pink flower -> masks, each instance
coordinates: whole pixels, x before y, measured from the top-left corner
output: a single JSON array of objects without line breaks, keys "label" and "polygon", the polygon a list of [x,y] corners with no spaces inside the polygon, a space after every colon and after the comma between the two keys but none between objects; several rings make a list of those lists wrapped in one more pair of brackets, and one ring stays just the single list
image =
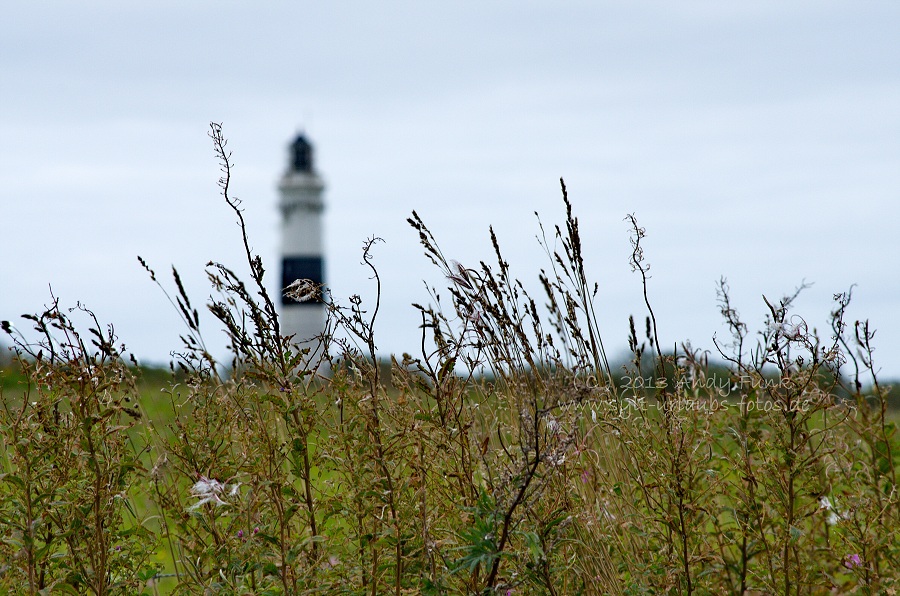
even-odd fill
[{"label": "pink flower", "polygon": [[845,556],[843,565],[849,569],[853,569],[854,567],[858,567],[862,566],[862,562],[860,557],[857,553]]}]

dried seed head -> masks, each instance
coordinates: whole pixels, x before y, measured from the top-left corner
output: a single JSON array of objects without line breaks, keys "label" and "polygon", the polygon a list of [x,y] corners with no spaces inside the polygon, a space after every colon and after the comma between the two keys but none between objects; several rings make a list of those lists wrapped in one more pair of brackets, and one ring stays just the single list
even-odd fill
[{"label": "dried seed head", "polygon": [[322,290],[322,285],[314,282],[308,279],[298,279],[293,282],[284,289],[284,295],[298,302],[306,302],[312,300],[317,300],[321,296]]},{"label": "dried seed head", "polygon": [[465,267],[461,265],[458,261],[452,260],[450,262],[450,271],[447,278],[462,287],[468,290],[474,289],[469,279],[469,275]]}]

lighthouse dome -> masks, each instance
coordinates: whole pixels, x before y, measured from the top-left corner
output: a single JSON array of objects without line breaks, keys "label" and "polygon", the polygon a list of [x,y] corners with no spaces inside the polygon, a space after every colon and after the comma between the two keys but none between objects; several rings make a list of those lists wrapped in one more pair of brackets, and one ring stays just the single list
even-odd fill
[{"label": "lighthouse dome", "polygon": [[299,134],[290,146],[290,170],[297,172],[313,172],[313,146],[303,134]]}]

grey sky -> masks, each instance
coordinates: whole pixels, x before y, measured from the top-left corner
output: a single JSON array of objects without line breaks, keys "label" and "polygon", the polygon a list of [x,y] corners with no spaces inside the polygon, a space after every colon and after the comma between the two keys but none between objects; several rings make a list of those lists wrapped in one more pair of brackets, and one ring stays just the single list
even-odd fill
[{"label": "grey sky", "polygon": [[[161,273],[176,264],[197,301],[208,295],[203,267],[208,260],[239,263],[239,234],[216,191],[217,167],[206,132],[209,120],[222,121],[235,158],[235,193],[243,200],[254,246],[268,262],[273,285],[278,274],[276,182],[286,164],[286,144],[303,128],[316,144],[318,167],[326,180],[327,274],[336,298],[370,291],[365,270],[358,266],[360,245],[372,234],[387,240],[375,253],[384,281],[384,311],[376,332],[382,352],[417,351],[417,318],[409,303],[428,299],[421,281],[443,282],[425,260],[405,219],[414,208],[432,227],[445,253],[468,265],[491,256],[486,228],[493,223],[515,273],[532,280],[542,262],[534,211],[549,225],[563,218],[557,179],[565,177],[586,238],[589,273],[601,284],[602,331],[616,354],[625,350],[628,314],[644,317],[639,279],[629,271],[628,212],[647,228],[646,256],[653,266],[650,291],[664,342],[712,349],[711,335],[724,333],[716,306],[715,281],[728,276],[736,307],[755,326],[766,309],[761,296],[780,297],[804,280],[816,284],[798,301],[799,312],[822,329],[834,294],[856,283],[851,318],[872,318],[883,372],[900,377],[898,189],[900,173],[900,3],[886,2],[629,2],[554,3],[290,2],[21,3],[5,8],[0,24],[0,204],[5,254],[0,261],[0,319],[35,311],[49,299],[49,283],[65,305],[86,302],[143,359],[162,363],[179,344],[178,316],[136,263],[138,253]],[[222,354],[223,335],[210,326],[206,333]]]}]

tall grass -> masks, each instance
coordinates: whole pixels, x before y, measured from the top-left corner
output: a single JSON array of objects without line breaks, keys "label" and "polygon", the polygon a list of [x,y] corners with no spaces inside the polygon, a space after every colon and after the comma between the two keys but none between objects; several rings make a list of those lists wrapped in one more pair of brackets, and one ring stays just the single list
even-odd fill
[{"label": "tall grass", "polygon": [[[141,263],[181,315],[185,326],[171,381],[152,402],[140,402],[133,370],[111,327],[105,327],[86,309],[88,331],[84,337],[58,300],[27,320],[34,330],[22,333],[5,321],[24,380],[15,391],[4,386],[0,424],[4,440],[0,494],[0,588],[8,593],[177,594],[425,593],[430,594],[744,594],[895,593],[900,559],[897,437],[873,358],[869,323],[844,321],[851,293],[836,295],[830,335],[820,338],[792,308],[798,292],[763,304],[767,321],[753,336],[732,305],[725,279],[720,282],[720,308],[732,337],[714,344],[721,366],[687,344],[671,355],[662,351],[641,242],[646,232],[632,215],[632,264],[647,301],[643,335],[631,318],[631,363],[615,369],[606,355],[597,286],[586,277],[579,223],[563,184],[564,223],[539,230],[547,264],[536,273],[542,295],[534,297],[512,273],[492,230],[493,258],[466,266],[446,258],[423,218],[414,212],[409,220],[426,255],[448,282],[417,307],[422,335],[419,347],[381,366],[374,348],[381,292],[373,238],[363,244],[363,261],[375,286],[375,303],[329,301],[327,329],[315,345],[298,346],[282,332],[261,259],[252,252],[240,201],[230,196],[231,160],[220,126],[212,124],[211,137],[222,169],[221,194],[238,221],[250,275],[246,282],[224,264],[209,263],[207,272],[214,295],[206,305],[230,340],[231,362],[218,362],[206,348],[199,314],[174,269],[171,292],[143,259]],[[297,283],[287,291],[309,294],[308,283]]]}]

